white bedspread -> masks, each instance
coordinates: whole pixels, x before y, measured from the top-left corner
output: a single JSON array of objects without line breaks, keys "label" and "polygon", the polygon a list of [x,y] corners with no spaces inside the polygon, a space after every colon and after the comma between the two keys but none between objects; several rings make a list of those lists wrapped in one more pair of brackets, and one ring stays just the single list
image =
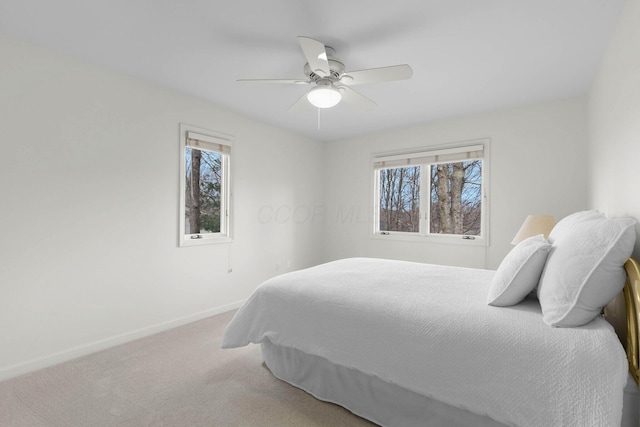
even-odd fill
[{"label": "white bedspread", "polygon": [[623,394],[628,372],[625,353],[611,326],[601,317],[581,328],[552,328],[543,323],[538,300],[526,300],[517,306],[506,308],[488,306],[485,301],[494,271],[365,258],[353,258],[333,262],[276,277],[263,283],[239,310],[225,332],[223,348],[238,347],[268,339],[273,343],[323,357],[334,363],[372,375],[449,404],[487,415],[503,423],[520,426],[620,426]]}]

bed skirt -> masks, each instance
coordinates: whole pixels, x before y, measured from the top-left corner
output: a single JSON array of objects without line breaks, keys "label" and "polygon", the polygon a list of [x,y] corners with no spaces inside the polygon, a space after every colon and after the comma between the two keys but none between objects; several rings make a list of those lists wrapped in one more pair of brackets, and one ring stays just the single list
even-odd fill
[{"label": "bed skirt", "polygon": [[336,365],[323,358],[307,354],[295,349],[275,345],[265,340],[261,345],[263,359],[266,365],[275,377],[304,390],[319,400],[337,404],[357,415],[383,426],[417,426],[424,427],[427,419],[429,426],[464,427],[501,427],[505,425],[485,416],[476,414],[429,398],[353,369]]},{"label": "bed skirt", "polygon": [[[355,414],[382,426],[396,426],[421,427],[428,426],[459,427],[504,427],[505,425],[486,416],[477,414],[462,408],[455,407],[386,382],[376,377],[365,374],[357,370],[336,365],[321,357],[310,355],[295,349],[275,345],[266,339],[261,345],[263,359],[267,367],[275,377],[303,390],[320,400],[340,405]],[[631,376],[624,394],[625,400],[622,427],[637,427],[639,420],[639,400],[638,389]]]}]

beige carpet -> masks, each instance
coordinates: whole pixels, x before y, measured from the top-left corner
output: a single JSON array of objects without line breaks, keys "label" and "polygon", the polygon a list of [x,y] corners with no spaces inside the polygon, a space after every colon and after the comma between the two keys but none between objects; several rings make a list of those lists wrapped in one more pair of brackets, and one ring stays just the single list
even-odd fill
[{"label": "beige carpet", "polygon": [[318,401],[306,393],[274,378],[262,364],[259,346],[253,345],[239,349],[221,350],[220,343],[222,333],[233,313],[226,313],[72,361],[0,383],[0,426],[23,427],[59,426],[64,427],[87,426],[268,426],[374,426],[368,422],[335,405]]}]

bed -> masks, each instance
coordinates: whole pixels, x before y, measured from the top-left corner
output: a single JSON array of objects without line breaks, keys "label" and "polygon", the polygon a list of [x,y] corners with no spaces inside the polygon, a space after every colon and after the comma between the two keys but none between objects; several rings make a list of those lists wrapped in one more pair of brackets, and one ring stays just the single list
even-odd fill
[{"label": "bed", "polygon": [[[496,271],[369,258],[352,258],[339,260],[273,278],[261,284],[236,314],[225,331],[222,347],[229,348],[260,343],[265,363],[274,376],[304,390],[319,399],[343,406],[356,414],[383,426],[588,426],[638,425],[638,318],[640,275],[637,262],[629,257],[635,242],[634,220],[606,218],[593,210],[574,214],[560,221],[547,240],[538,235],[515,246]],[[582,239],[586,229],[595,241]]]}]

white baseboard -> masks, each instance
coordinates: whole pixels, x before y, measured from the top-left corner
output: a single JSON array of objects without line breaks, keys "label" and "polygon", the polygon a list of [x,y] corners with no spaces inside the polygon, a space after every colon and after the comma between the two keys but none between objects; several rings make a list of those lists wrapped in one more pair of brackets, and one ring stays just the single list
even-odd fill
[{"label": "white baseboard", "polygon": [[246,300],[241,300],[223,306],[217,307],[169,321],[136,330],[84,345],[79,346],[39,358],[34,359],[6,367],[0,369],[0,381],[15,377],[64,362],[115,346],[148,336],[209,317],[239,308]]}]

